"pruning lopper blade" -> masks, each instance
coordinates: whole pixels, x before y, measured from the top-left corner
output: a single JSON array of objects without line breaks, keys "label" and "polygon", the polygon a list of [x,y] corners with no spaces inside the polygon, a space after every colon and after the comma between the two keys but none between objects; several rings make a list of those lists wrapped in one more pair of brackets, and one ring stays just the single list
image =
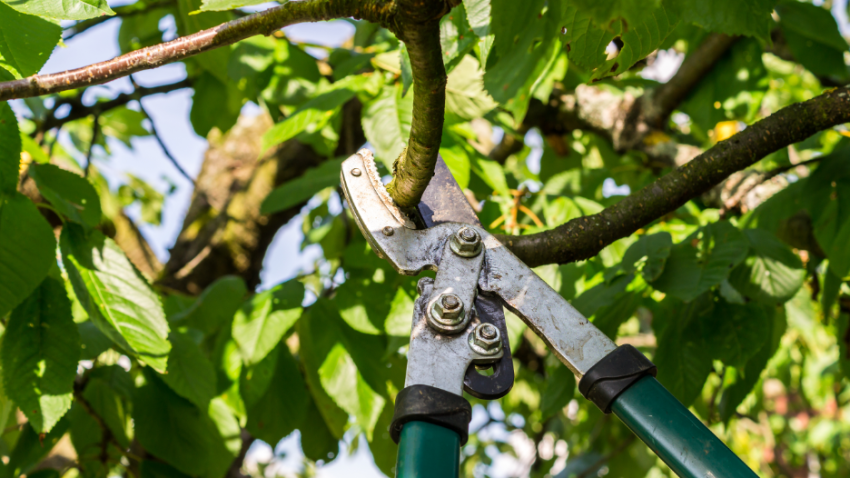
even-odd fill
[{"label": "pruning lopper blade", "polygon": [[[491,294],[479,294],[475,300],[475,308],[481,322],[490,323],[499,328],[505,354],[496,362],[492,364],[493,373],[488,376],[478,373],[475,366],[470,366],[464,377],[464,391],[479,399],[493,400],[500,398],[509,392],[512,387],[514,379],[514,372],[503,307],[499,297]],[[442,157],[438,156],[435,173],[427,187],[418,206],[418,210],[424,224],[429,228],[444,223],[461,223],[481,227],[481,224],[472,206],[445,163]]]}]

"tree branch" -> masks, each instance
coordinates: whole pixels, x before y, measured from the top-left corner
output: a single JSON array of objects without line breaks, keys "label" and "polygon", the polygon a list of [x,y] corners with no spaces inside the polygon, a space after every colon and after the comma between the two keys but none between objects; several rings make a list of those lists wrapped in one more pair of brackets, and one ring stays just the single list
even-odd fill
[{"label": "tree branch", "polygon": [[500,236],[500,240],[531,267],[549,263],[568,263],[593,257],[606,246],[619,239],[627,236],[662,216],[674,211],[691,199],[698,196],[719,183],[734,172],[746,168],[772,152],[805,139],[817,132],[835,125],[850,121],[850,99],[847,88],[837,88],[810,100],[791,105],[755,123],[736,135],[715,145],[689,162],[597,214],[575,219],[549,231],[525,236]]},{"label": "tree branch", "polygon": [[[43,132],[63,125],[69,122],[86,117],[93,114],[101,114],[107,111],[127,104],[134,100],[157,94],[166,93],[180,89],[192,87],[192,80],[187,78],[178,82],[154,87],[137,87],[133,93],[122,93],[112,100],[97,102],[90,106],[82,104],[82,92],[76,96],[68,98],[58,98],[50,112],[36,131]],[[59,107],[66,104],[72,107],[67,115],[58,119],[55,114]]]},{"label": "tree branch", "polygon": [[418,2],[414,0],[405,0],[399,9],[410,12],[410,19],[393,30],[405,44],[410,57],[414,92],[412,121],[408,145],[394,163],[392,180],[387,186],[387,191],[400,207],[409,208],[417,205],[434,172],[443,127],[445,104],[445,90],[447,78],[442,58],[439,29],[439,19],[452,7],[442,2]]},{"label": "tree branch", "polygon": [[644,97],[646,101],[643,102],[643,121],[655,128],[662,129],[664,123],[673,111],[689,93],[715,65],[716,63],[739,38],[717,33],[712,33],[701,43],[693,53],[686,58],[676,73],[668,82],[663,84]]},{"label": "tree branch", "polygon": [[165,43],[141,49],[107,61],[60,73],[44,75],[34,75],[27,78],[0,83],[0,101],[30,97],[59,92],[107,82],[140,71],[157,67],[187,58],[206,51],[235,43],[246,38],[260,34],[269,35],[280,28],[297,23],[321,21],[344,17],[351,17],[368,20],[376,23],[385,24],[393,19],[397,9],[395,3],[378,0],[305,0],[282,5]]}]

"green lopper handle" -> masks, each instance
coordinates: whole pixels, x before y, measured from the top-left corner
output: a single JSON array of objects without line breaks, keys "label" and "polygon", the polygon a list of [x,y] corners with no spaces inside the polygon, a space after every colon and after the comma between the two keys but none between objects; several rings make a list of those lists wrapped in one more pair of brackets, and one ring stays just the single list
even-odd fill
[{"label": "green lopper handle", "polygon": [[400,436],[396,474],[396,478],[455,478],[459,476],[460,438],[456,432],[444,427],[426,422],[412,421],[404,425]]},{"label": "green lopper handle", "polygon": [[753,471],[653,377],[648,376],[639,380],[616,398],[611,407],[614,413],[681,478],[758,478]]}]

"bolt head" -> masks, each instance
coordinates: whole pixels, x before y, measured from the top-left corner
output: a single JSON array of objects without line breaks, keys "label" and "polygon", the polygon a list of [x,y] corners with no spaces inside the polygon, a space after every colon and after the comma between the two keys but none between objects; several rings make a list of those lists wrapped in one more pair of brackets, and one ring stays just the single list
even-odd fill
[{"label": "bolt head", "polygon": [[390,226],[386,226],[382,229],[382,233],[386,236],[388,237],[393,235],[394,233],[394,229]]},{"label": "bolt head", "polygon": [[480,234],[476,230],[470,227],[462,227],[451,239],[451,249],[457,254],[463,257],[476,257],[481,251],[482,247]]},{"label": "bolt head", "polygon": [[472,343],[475,345],[488,352],[497,353],[502,346],[500,334],[497,327],[491,324],[485,323],[477,325],[472,334]]},{"label": "bolt head", "polygon": [[441,321],[453,323],[461,321],[463,318],[463,303],[457,295],[453,294],[443,294],[433,303],[433,312]]},{"label": "bolt head", "polygon": [[359,177],[361,174],[361,170],[358,168],[354,168],[351,170],[351,174],[356,177]]}]

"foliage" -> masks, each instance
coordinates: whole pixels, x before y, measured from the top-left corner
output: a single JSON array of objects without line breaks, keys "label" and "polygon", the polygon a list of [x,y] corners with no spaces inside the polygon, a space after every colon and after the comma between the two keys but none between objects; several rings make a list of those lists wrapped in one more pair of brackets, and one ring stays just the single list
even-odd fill
[{"label": "foliage", "polygon": [[[344,444],[350,452],[367,445],[382,473],[392,477],[396,450],[387,430],[404,377],[416,279],[399,275],[364,241],[339,191],[340,140],[352,115],[388,175],[410,134],[413,109],[411,63],[407,48],[387,29],[353,20],[355,37],[320,60],[282,34],[252,38],[183,60],[195,96],[190,119],[195,132],[215,142],[235,125],[244,104],[255,103],[275,122],[261,138],[264,156],[296,141],[311,148],[322,162],[276,187],[256,204],[264,218],[308,204],[293,221],[303,221],[304,244],[322,248],[315,269],[264,290],[251,290],[242,276],[211,277],[205,290],[173,290],[158,277],[144,277],[115,230],[125,208],[138,201],[144,223],[159,224],[167,194],[133,176],[116,189],[84,157],[107,162],[110,145],[152,135],[144,113],[133,103],[65,123],[71,144],[53,144],[57,131],[39,131],[51,107],[83,91],[21,101],[18,118],[8,104],[0,104],[0,314],[2,325],[0,424],[15,424],[19,408],[27,423],[5,429],[0,445],[2,476],[28,475],[66,432],[76,452],[75,464],[62,474],[223,477],[242,450],[242,434],[274,444],[298,430],[308,475],[313,464],[335,460]],[[583,262],[539,267],[536,272],[613,340],[635,344],[659,366],[658,379],[762,476],[849,476],[850,357],[850,148],[846,127],[822,132],[758,163],[749,174],[784,168],[757,203],[721,212],[722,203],[702,195]],[[522,138],[524,121],[580,85],[594,85],[616,98],[638,97],[659,84],[640,75],[646,58],[661,48],[689,58],[709,32],[742,36],[690,91],[661,135],[667,140],[706,148],[719,141],[722,127],[750,123],[847,79],[847,44],[828,9],[810,2],[675,0],[464,0],[440,21],[440,38],[447,75],[446,110],[440,153],[461,186],[475,199],[483,225],[492,233],[521,235],[544,231],[618,202],[610,183],[636,192],[670,169],[640,151],[618,152],[598,131],[567,128],[531,131],[528,144],[501,159],[488,155],[495,131]],[[512,393],[492,405],[476,399],[473,432],[461,453],[466,476],[495,475],[495,461],[513,461],[529,476],[673,476],[620,422],[607,418],[579,396],[573,376],[517,318],[507,313],[517,378]],[[0,1],[0,81],[37,74],[60,39],[60,20],[88,21],[113,13],[105,0]],[[253,0],[140,0],[134,14],[121,14],[117,41],[123,53],[162,42],[162,19],[172,15],[182,36],[237,18]],[[774,47],[781,32],[795,61]]]}]

